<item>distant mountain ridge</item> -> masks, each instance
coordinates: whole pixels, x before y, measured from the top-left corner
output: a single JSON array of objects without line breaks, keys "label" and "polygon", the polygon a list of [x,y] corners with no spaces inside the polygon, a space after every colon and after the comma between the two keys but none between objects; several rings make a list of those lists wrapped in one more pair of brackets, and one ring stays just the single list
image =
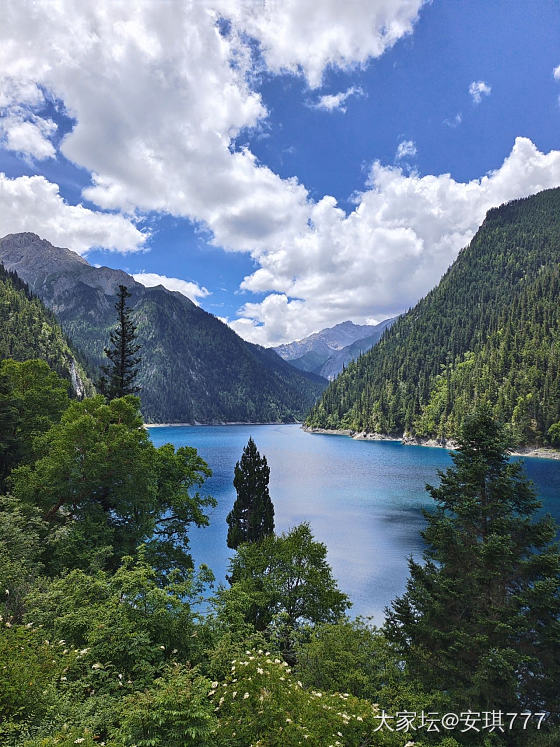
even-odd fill
[{"label": "distant mountain ridge", "polygon": [[376,346],[348,367],[326,390],[306,421],[312,427],[445,440],[455,437],[464,420],[477,404],[489,407],[497,419],[510,425],[519,443],[560,446],[560,187],[491,209],[470,244],[461,252],[435,289],[398,320]]},{"label": "distant mountain ridge", "polygon": [[384,333],[395,321],[396,317],[387,319],[376,325],[357,325],[350,321],[343,322],[331,327],[322,330],[298,341],[278,346],[272,349],[293,366],[301,370],[311,372],[330,380],[334,379],[350,361],[356,358],[377,343]]},{"label": "distant mountain ridge", "polygon": [[0,240],[0,260],[6,268],[17,273],[55,314],[65,332],[96,368],[104,361],[103,351],[116,320],[114,306],[118,284],[125,284],[131,292],[130,304],[137,328],[142,360],[139,377],[143,415],[148,422],[216,423],[221,422],[288,422],[303,418],[324,387],[324,381],[315,375],[295,370],[272,351],[244,341],[226,325],[182,295],[159,286],[146,288],[123,271],[105,267],[97,268],[69,249],[56,247],[32,233],[10,234]]}]

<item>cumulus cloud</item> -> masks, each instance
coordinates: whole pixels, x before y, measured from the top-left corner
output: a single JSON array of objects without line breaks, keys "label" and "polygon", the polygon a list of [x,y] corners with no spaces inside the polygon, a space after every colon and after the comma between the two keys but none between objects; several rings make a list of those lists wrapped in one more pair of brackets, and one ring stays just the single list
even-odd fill
[{"label": "cumulus cloud", "polygon": [[560,81],[560,65],[559,65],[553,69],[553,76],[555,80]]},{"label": "cumulus cloud", "polygon": [[55,148],[49,138],[56,132],[57,126],[51,119],[46,119],[36,116],[26,119],[23,112],[17,111],[0,119],[0,140],[5,148],[40,160],[48,158],[53,158],[56,154]]},{"label": "cumulus cloud", "polygon": [[284,0],[280,2],[267,2],[263,0],[217,0],[215,5],[233,24],[258,41],[268,69],[275,72],[303,73],[312,88],[321,85],[324,70],[329,66],[347,69],[364,64],[370,59],[379,57],[405,35],[411,33],[424,0],[345,0],[343,8],[338,0]]},{"label": "cumulus cloud", "polygon": [[414,141],[410,140],[404,140],[399,143],[396,151],[395,160],[402,160],[408,158],[414,157],[417,153],[417,149]]},{"label": "cumulus cloud", "polygon": [[261,303],[246,302],[230,325],[241,335],[260,344],[275,344],[303,337],[307,334],[349,318],[364,323],[368,317],[382,319],[407,309],[435,285],[462,248],[468,244],[489,208],[560,184],[560,150],[542,154],[529,139],[518,137],[510,154],[498,169],[478,179],[465,183],[456,181],[448,174],[421,176],[375,162],[371,169],[367,188],[360,196],[355,210],[348,215],[338,207],[333,197],[325,197],[310,208],[310,227],[291,240],[256,254],[260,267],[242,282],[246,290],[268,294]]},{"label": "cumulus cloud", "polygon": [[27,231],[34,232],[56,245],[69,247],[82,255],[95,246],[122,252],[140,251],[148,235],[141,232],[132,221],[120,215],[99,212],[88,209],[81,205],[69,205],[60,196],[58,187],[41,176],[26,176],[10,179],[0,171],[0,236],[12,233]]},{"label": "cumulus cloud", "polygon": [[187,297],[197,305],[199,305],[199,299],[207,297],[210,293],[205,287],[201,287],[197,283],[154,273],[138,273],[133,275],[134,279],[138,282],[147,287],[151,287],[161,285],[169,290],[178,292]]},{"label": "cumulus cloud", "polygon": [[469,87],[469,93],[474,103],[475,104],[479,104],[482,100],[482,96],[489,96],[491,92],[491,86],[484,81],[472,81]]},{"label": "cumulus cloud", "polygon": [[307,191],[296,179],[284,180],[259,162],[248,149],[235,150],[231,144],[242,129],[255,127],[268,115],[260,96],[251,87],[254,59],[249,37],[258,42],[264,61],[273,72],[287,70],[305,75],[310,85],[318,85],[326,66],[352,67],[380,54],[412,29],[423,0],[348,0],[343,14],[335,0],[317,3],[306,0],[266,3],[261,0],[187,0],[183,3],[155,3],[148,0],[85,3],[22,0],[5,9],[0,27],[0,101],[4,107],[24,107],[27,125],[9,123],[8,147],[22,148],[37,158],[53,155],[47,136],[28,125],[36,124],[47,101],[58,101],[75,123],[60,145],[61,154],[90,172],[92,184],[84,192],[84,197],[99,207],[127,213],[157,211],[185,217],[209,229],[216,244],[228,249],[249,251],[305,228],[308,216]]},{"label": "cumulus cloud", "polygon": [[312,104],[312,107],[330,112],[334,111],[338,111],[345,113],[347,110],[346,103],[347,99],[353,96],[363,96],[364,94],[362,88],[352,86],[345,91],[334,94],[327,94],[320,97],[316,103]]}]

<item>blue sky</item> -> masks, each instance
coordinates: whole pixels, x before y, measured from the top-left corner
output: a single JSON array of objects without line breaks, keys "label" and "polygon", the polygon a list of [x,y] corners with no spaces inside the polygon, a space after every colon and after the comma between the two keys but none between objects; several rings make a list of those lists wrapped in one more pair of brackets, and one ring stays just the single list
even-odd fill
[{"label": "blue sky", "polygon": [[560,183],[560,7],[551,1],[350,0],[345,4],[291,0],[267,10],[260,0],[161,4],[147,2],[62,4],[56,13],[50,3],[12,3],[0,33],[0,235],[25,229],[84,254],[90,262],[126,269],[145,283],[161,282],[185,293],[246,337],[265,345],[289,341],[344,320],[377,321],[408,308],[436,283],[492,206]]}]

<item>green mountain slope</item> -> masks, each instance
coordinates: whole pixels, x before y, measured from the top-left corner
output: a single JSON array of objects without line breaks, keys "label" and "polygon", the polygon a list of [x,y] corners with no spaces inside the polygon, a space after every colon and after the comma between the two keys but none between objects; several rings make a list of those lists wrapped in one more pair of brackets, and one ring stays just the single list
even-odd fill
[{"label": "green mountain slope", "polygon": [[309,416],[308,425],[316,427],[347,428],[400,435],[404,433],[444,438],[452,437],[474,403],[489,402],[497,416],[513,425],[521,443],[550,443],[549,428],[560,420],[560,189],[553,189],[491,210],[469,246],[464,249],[436,287],[410,311],[398,319],[375,348],[363,355],[330,385]]},{"label": "green mountain slope", "polygon": [[0,259],[7,267],[16,271],[55,314],[63,329],[97,369],[104,360],[103,351],[116,320],[114,305],[119,284],[125,284],[131,292],[130,304],[141,347],[140,385],[143,415],[148,422],[198,422],[205,423],[231,421],[276,422],[303,418],[327,383],[317,376],[296,370],[273,352],[243,340],[217,318],[201,309],[180,293],[169,291],[161,286],[146,288],[124,272],[104,267],[96,268],[70,250],[56,247],[30,233],[8,235],[0,240]]},{"label": "green mountain slope", "polygon": [[10,358],[19,361],[37,358],[45,360],[54,371],[70,381],[76,394],[80,396],[92,394],[94,389],[75,353],[71,348],[60,326],[53,315],[38,298],[32,296],[26,284],[14,273],[8,272],[0,263],[0,360]]}]

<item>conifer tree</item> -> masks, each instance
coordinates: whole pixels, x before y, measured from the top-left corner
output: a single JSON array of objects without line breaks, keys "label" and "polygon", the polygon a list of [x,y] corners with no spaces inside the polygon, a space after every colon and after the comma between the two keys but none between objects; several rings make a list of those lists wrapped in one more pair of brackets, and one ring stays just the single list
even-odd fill
[{"label": "conifer tree", "polygon": [[510,444],[506,430],[495,422],[487,409],[466,419],[453,460],[454,465],[442,474],[439,487],[426,486],[436,503],[435,511],[425,513],[428,525],[422,534],[427,546],[422,564],[409,560],[410,576],[405,594],[394,601],[387,617],[387,634],[399,645],[410,672],[427,689],[446,690],[457,706],[479,710],[497,707],[505,710],[560,711],[560,554],[554,540],[558,529],[550,516],[533,518],[540,505],[520,462],[509,462]]},{"label": "conifer tree", "polygon": [[131,318],[131,311],[126,302],[131,295],[125,285],[119,285],[118,297],[115,306],[118,316],[117,328],[110,333],[110,346],[104,351],[110,362],[102,368],[103,374],[98,386],[101,392],[110,400],[130,394],[135,394],[140,391],[140,387],[136,385],[136,380],[140,358],[136,355],[141,348],[136,342],[136,326]]},{"label": "conifer tree", "polygon": [[250,438],[244,450],[240,461],[236,464],[233,484],[237,492],[237,497],[232,510],[227,517],[228,529],[227,546],[235,550],[241,543],[258,541],[274,532],[274,508],[269,493],[268,487],[270,471],[265,457],[260,455],[252,438]]},{"label": "conifer tree", "polygon": [[15,461],[17,446],[16,431],[18,419],[18,412],[14,395],[7,376],[4,371],[0,371],[0,491],[4,492],[5,479],[9,472]]}]

